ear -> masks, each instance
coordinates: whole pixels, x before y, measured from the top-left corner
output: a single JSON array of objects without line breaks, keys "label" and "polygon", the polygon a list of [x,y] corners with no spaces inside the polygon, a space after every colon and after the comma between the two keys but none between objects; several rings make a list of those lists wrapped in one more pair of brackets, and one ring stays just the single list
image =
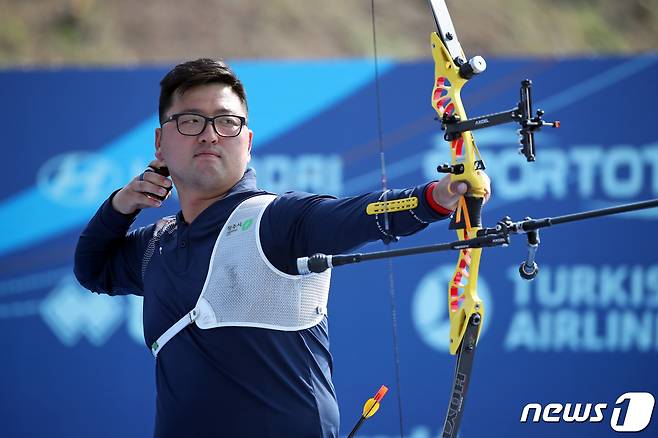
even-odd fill
[{"label": "ear", "polygon": [[160,128],[156,128],[155,131],[155,156],[156,158],[164,163],[164,161],[162,157],[161,146],[162,129]]},{"label": "ear", "polygon": [[248,146],[248,152],[250,159],[251,157],[252,144],[253,136],[253,132],[254,131],[250,130],[248,132],[248,139],[249,137]]}]

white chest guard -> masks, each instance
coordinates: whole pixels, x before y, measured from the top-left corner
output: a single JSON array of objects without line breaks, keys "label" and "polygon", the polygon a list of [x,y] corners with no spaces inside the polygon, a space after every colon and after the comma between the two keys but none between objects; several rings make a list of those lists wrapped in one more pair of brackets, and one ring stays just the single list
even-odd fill
[{"label": "white chest guard", "polygon": [[259,195],[242,202],[232,213],[221,230],[213,250],[205,283],[195,307],[162,335],[150,348],[155,357],[166,342],[188,325],[194,322],[201,330],[229,326],[258,327],[286,331],[303,330],[317,325],[325,316],[330,282],[330,270],[319,274],[303,275],[290,275],[277,270],[267,259],[262,250],[259,234],[261,218],[265,209],[277,197],[273,195]]}]

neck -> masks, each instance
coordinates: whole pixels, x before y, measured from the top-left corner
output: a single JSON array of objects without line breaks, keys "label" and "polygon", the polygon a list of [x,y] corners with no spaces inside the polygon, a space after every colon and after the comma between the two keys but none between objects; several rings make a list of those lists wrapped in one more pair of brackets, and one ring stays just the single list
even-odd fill
[{"label": "neck", "polygon": [[208,207],[215,202],[225,197],[227,192],[217,195],[205,195],[205,196],[198,194],[197,195],[189,194],[184,195],[179,192],[179,199],[182,213],[186,223],[190,224]]},{"label": "neck", "polygon": [[191,224],[204,210],[217,201],[223,199],[236,184],[240,181],[242,176],[235,181],[219,185],[216,181],[211,187],[192,184],[180,180],[174,176],[172,177],[177,190],[182,213],[186,223]]},{"label": "neck", "polygon": [[234,185],[219,188],[215,190],[200,190],[196,188],[187,187],[185,184],[176,184],[182,213],[186,223],[190,224],[208,207],[215,202],[225,197]]}]

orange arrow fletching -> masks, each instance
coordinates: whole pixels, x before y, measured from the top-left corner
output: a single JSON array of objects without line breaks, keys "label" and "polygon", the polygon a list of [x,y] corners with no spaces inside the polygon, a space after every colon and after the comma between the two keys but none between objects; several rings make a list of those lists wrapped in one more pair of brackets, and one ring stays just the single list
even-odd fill
[{"label": "orange arrow fletching", "polygon": [[374,399],[378,402],[385,396],[388,391],[388,389],[386,386],[382,385],[376,394],[375,393]]},{"label": "orange arrow fletching", "polygon": [[362,416],[365,418],[369,418],[375,414],[378,410],[380,406],[380,402],[387,392],[388,392],[388,388],[385,386],[383,384],[373,398],[369,398],[364,405],[363,412]]}]

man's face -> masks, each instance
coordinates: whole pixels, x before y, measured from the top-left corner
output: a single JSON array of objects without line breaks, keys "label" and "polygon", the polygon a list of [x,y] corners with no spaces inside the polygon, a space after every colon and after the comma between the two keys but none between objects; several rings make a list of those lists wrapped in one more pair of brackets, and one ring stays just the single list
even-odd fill
[{"label": "man's face", "polygon": [[[198,136],[184,136],[177,129],[176,121],[171,121],[156,130],[156,157],[167,166],[179,191],[197,191],[212,197],[225,193],[241,178],[250,159],[252,132],[245,125],[237,137],[220,137],[209,122]],[[246,117],[245,108],[240,99],[229,86],[222,84],[207,84],[193,87],[182,94],[174,93],[171,107],[167,110],[166,117],[181,113],[193,113],[209,117],[228,114]]]}]

